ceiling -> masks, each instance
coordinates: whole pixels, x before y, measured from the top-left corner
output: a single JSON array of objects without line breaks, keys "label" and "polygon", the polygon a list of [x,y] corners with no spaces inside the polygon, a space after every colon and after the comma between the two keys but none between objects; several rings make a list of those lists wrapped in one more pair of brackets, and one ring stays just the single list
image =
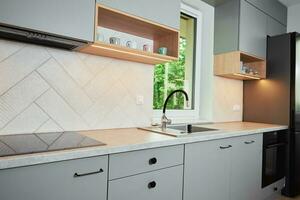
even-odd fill
[{"label": "ceiling", "polygon": [[291,6],[298,4],[300,4],[300,0],[279,0],[280,2],[288,7]]}]

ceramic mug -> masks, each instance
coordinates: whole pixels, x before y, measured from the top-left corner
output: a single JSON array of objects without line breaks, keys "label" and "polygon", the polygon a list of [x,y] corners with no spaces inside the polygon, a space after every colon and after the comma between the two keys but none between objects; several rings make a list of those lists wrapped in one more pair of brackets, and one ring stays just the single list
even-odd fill
[{"label": "ceramic mug", "polygon": [[96,38],[97,42],[98,41],[104,42],[104,35],[100,33],[97,33]]},{"label": "ceramic mug", "polygon": [[121,42],[120,38],[116,37],[111,37],[110,36],[109,41],[110,44],[119,45],[121,44]]},{"label": "ceramic mug", "polygon": [[167,48],[165,47],[161,47],[158,49],[158,53],[163,55],[167,55]]},{"label": "ceramic mug", "polygon": [[127,41],[126,43],[126,47],[131,48],[132,48],[136,49],[137,47],[137,43],[133,41]]},{"label": "ceramic mug", "polygon": [[143,51],[150,52],[152,51],[152,49],[150,45],[148,44],[144,44],[143,47]]}]

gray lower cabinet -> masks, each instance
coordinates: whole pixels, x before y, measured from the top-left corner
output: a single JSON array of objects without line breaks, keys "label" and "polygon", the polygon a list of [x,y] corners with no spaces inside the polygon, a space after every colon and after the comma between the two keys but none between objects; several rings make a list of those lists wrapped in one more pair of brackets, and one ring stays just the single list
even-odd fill
[{"label": "gray lower cabinet", "polygon": [[261,200],[261,193],[262,153],[262,134],[258,134],[256,135],[218,140],[188,144],[185,147],[184,189],[184,200],[197,200],[201,199],[218,200],[254,200],[252,199]]},{"label": "gray lower cabinet", "polygon": [[109,164],[109,180],[115,179],[151,171],[183,164],[184,150],[184,145],[177,145],[175,146],[163,147],[136,151],[114,154],[110,155]]},{"label": "gray lower cabinet", "polygon": [[13,26],[25,28],[58,35],[87,41],[93,41],[94,29],[95,7],[95,0],[62,0],[58,1],[46,0],[25,0],[27,1],[19,0],[1,1],[0,12],[0,23]]},{"label": "gray lower cabinet", "polygon": [[254,135],[245,137],[240,137],[232,139],[233,145],[232,158],[231,181],[230,200],[261,200],[261,191],[262,169],[262,134],[258,135]]},{"label": "gray lower cabinet", "polygon": [[3,200],[84,200],[82,199],[91,200],[106,200],[107,194],[107,180],[108,156],[100,156],[102,157],[97,157],[74,160],[58,162],[47,164],[1,170],[0,171],[0,199]]},{"label": "gray lower cabinet", "polygon": [[179,0],[122,0],[97,0],[97,3],[125,12],[129,14],[144,18],[152,21],[158,23],[177,29],[179,29],[180,25],[180,7],[181,1]]},{"label": "gray lower cabinet", "polygon": [[178,166],[172,167],[164,169],[132,176],[125,178],[117,179],[109,182],[108,191],[108,200],[182,200],[182,194],[183,172],[183,164]]},{"label": "gray lower cabinet", "polygon": [[208,200],[230,200],[230,171],[232,151],[232,144],[230,139],[226,139],[224,140],[219,140],[195,143],[185,145],[185,157],[184,180],[184,200],[197,200],[201,199]]}]

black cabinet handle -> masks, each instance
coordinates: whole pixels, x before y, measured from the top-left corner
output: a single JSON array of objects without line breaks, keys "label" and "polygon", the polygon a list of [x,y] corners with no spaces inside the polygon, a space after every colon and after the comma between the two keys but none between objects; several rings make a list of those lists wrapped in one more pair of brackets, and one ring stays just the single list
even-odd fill
[{"label": "black cabinet handle", "polygon": [[153,165],[157,163],[157,158],[154,157],[154,158],[149,159],[149,165]]},{"label": "black cabinet handle", "polygon": [[278,144],[274,144],[268,145],[267,144],[266,149],[275,148],[282,147],[287,145],[287,143],[276,143]]},{"label": "black cabinet handle", "polygon": [[157,184],[155,183],[157,182],[153,181],[149,183],[148,184],[148,188],[151,189],[155,188]]},{"label": "black cabinet handle", "polygon": [[220,146],[220,149],[227,149],[232,147],[232,145],[227,145],[229,146]]},{"label": "black cabinet handle", "polygon": [[252,140],[253,141],[246,141],[243,143],[247,144],[251,144],[256,142]]},{"label": "black cabinet handle", "polygon": [[88,173],[84,173],[82,174],[76,173],[74,174],[74,178],[79,177],[85,176],[92,175],[104,172],[104,171],[102,168],[98,171]]}]

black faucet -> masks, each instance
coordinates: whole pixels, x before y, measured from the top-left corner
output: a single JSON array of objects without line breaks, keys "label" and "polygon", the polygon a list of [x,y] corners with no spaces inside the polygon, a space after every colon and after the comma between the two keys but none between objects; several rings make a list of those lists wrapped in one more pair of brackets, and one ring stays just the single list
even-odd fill
[{"label": "black faucet", "polygon": [[174,94],[179,92],[184,94],[185,95],[186,103],[187,107],[189,102],[188,94],[183,90],[179,89],[180,90],[175,90],[170,93],[166,99],[164,103],[163,110],[163,114],[161,120],[161,125],[162,131],[165,131],[166,129],[167,124],[171,124],[171,120],[167,118],[165,114],[166,112],[166,107],[170,98],[174,95]]}]

